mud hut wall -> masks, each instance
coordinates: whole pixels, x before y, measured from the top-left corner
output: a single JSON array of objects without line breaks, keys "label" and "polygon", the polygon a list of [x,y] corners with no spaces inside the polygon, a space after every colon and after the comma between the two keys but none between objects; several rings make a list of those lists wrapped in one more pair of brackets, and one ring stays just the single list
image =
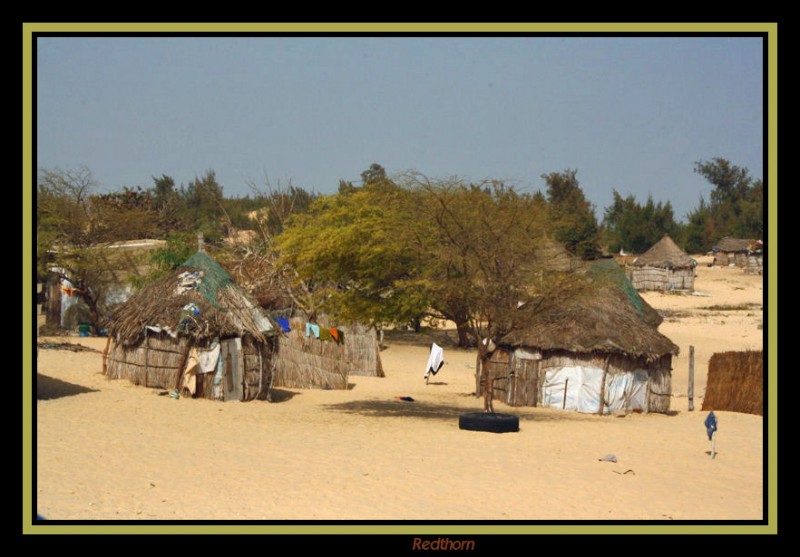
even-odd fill
[{"label": "mud hut wall", "polygon": [[738,267],[744,268],[747,266],[748,254],[747,252],[736,252],[734,258],[735,266]]}]

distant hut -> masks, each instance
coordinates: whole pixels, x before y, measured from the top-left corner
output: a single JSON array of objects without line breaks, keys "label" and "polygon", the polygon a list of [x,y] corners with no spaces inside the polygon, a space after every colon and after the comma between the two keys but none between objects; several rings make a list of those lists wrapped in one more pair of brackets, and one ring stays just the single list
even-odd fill
[{"label": "distant hut", "polygon": [[104,372],[110,380],[124,378],[138,385],[180,391],[198,397],[221,400],[238,400],[269,399],[272,380],[272,364],[274,327],[262,310],[250,301],[217,262],[204,253],[198,252],[186,261],[181,267],[137,292],[115,310],[109,322],[109,341],[104,358]]},{"label": "distant hut", "polygon": [[314,323],[323,332],[332,328],[339,330],[344,338],[338,342],[329,335],[322,334],[320,339],[311,331],[306,331],[306,321],[300,318],[291,318],[289,322],[290,331],[283,333],[278,337],[274,385],[278,387],[348,389],[348,376],[353,375],[384,377],[377,338],[374,329],[358,324],[335,327],[333,321],[323,318]]},{"label": "distant hut", "polygon": [[603,262],[594,265],[587,271],[593,277],[590,287],[570,298],[556,303],[528,304],[520,311],[527,311],[523,326],[502,338],[486,365],[495,367],[495,398],[513,406],[543,406],[589,413],[604,413],[636,410],[665,413],[669,411],[671,396],[671,358],[678,353],[678,347],[656,329],[662,318],[637,293],[616,263]]},{"label": "distant hut", "polygon": [[649,290],[668,291],[693,291],[696,261],[690,257],[673,241],[669,235],[665,235],[662,239],[643,254],[637,257],[632,264],[626,267],[626,273],[634,287],[641,291]]},{"label": "distant hut", "polygon": [[709,360],[707,384],[702,407],[702,411],[719,410],[763,415],[763,351],[757,351],[725,352],[713,354]]},{"label": "distant hut", "polygon": [[716,259],[716,264],[722,266],[728,266],[732,265],[737,267],[746,268],[748,265],[748,258],[752,248],[758,245],[757,241],[752,239],[742,239],[730,237],[723,237],[712,249]]}]

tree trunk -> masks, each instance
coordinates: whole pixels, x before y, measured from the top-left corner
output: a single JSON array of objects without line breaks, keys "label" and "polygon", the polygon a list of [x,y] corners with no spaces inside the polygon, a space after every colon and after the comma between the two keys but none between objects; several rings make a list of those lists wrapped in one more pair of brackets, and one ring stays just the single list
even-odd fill
[{"label": "tree trunk", "polygon": [[468,328],[464,325],[459,325],[457,322],[458,347],[463,348],[468,348],[470,343],[469,340]]},{"label": "tree trunk", "polygon": [[45,306],[46,324],[50,326],[61,327],[61,288],[58,276],[54,274],[49,274],[46,284],[47,293]]}]

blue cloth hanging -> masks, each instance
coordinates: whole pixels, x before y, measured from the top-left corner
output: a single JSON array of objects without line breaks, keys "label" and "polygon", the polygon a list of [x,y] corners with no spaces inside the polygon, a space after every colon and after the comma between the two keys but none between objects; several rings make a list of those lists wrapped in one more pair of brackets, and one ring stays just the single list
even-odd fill
[{"label": "blue cloth hanging", "polygon": [[288,318],[278,318],[277,321],[282,330],[287,333],[291,331],[289,320]]},{"label": "blue cloth hanging", "polygon": [[704,424],[706,426],[709,440],[712,440],[712,435],[717,429],[717,421],[713,412],[714,411],[710,412],[705,421]]}]

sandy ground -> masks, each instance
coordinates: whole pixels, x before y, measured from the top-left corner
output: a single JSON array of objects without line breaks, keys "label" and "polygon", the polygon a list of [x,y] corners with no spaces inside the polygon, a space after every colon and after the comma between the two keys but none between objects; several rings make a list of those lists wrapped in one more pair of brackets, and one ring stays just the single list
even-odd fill
[{"label": "sandy ground", "polygon": [[[92,348],[97,352],[47,349],[38,352],[36,456],[36,501],[39,513],[50,519],[215,520],[242,519],[269,520],[749,520],[762,519],[762,417],[719,411],[720,428],[716,458],[712,460],[700,410],[710,354],[718,351],[762,348],[762,277],[744,275],[741,270],[705,267],[701,258],[696,287],[704,296],[646,294],[649,303],[668,314],[661,330],[682,348],[674,364],[674,393],[671,415],[597,416],[535,408],[510,408],[498,402],[495,409],[520,415],[520,432],[502,435],[458,430],[458,414],[482,409],[481,401],[473,397],[475,352],[445,346],[446,366],[427,386],[422,378],[431,337],[409,333],[388,338],[382,357],[387,378],[352,377],[353,388],[346,391],[275,389],[277,402],[226,403],[159,396],[157,391],[102,377],[101,354],[106,339],[63,337],[39,341],[68,341]],[[696,346],[696,412],[687,412],[688,345]],[[617,455],[618,463],[597,460],[607,454]],[[399,396],[412,396],[415,402],[400,402]]]}]

